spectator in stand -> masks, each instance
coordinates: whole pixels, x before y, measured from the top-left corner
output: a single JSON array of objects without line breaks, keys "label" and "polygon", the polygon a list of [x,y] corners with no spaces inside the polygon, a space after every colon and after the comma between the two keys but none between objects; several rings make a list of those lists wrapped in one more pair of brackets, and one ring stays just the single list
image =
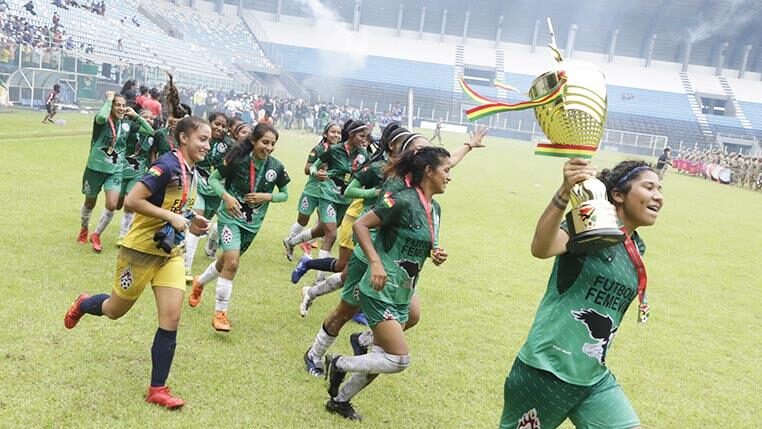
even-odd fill
[{"label": "spectator in stand", "polygon": [[205,100],[206,98],[206,91],[200,86],[194,94],[192,99],[193,103],[193,111],[196,116],[203,118],[205,118],[206,108]]},{"label": "spectator in stand", "polygon": [[136,103],[137,93],[137,83],[133,80],[127,80],[123,86],[122,90],[120,92],[121,95],[125,97],[125,99],[127,106],[132,108],[137,111],[139,108]]},{"label": "spectator in stand", "polygon": [[149,92],[149,88],[145,85],[141,85],[139,89],[139,94],[136,98],[136,103],[139,109],[145,109],[144,102],[150,98]]},{"label": "spectator in stand", "polygon": [[[153,117],[161,121],[162,115],[162,106],[159,101],[160,93],[159,89],[154,87],[149,92],[150,97],[142,100],[142,107],[147,110],[151,111]],[[154,129],[158,129],[155,126]]]},{"label": "spectator in stand", "polygon": [[133,15],[133,17],[131,19],[132,23],[137,27],[140,27],[140,25],[138,21],[137,15]]},{"label": "spectator in stand", "polygon": [[[57,26],[58,25],[60,21],[60,17],[57,12],[54,12],[53,16],[52,17],[52,22],[54,26]],[[59,5],[56,3],[60,3],[61,0],[54,0],[53,4],[57,6]]]},{"label": "spectator in stand", "polygon": [[33,0],[29,0],[23,7],[29,13],[33,15],[33,16],[37,16],[37,14],[34,10],[34,7]]}]

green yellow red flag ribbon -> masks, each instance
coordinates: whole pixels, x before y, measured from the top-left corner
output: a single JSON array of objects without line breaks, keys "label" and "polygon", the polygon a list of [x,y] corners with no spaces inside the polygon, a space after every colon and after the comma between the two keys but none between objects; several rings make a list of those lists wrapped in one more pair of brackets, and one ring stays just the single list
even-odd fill
[{"label": "green yellow red flag ribbon", "polygon": [[563,73],[559,73],[559,80],[556,86],[546,94],[533,99],[517,103],[510,104],[487,98],[479,94],[470,87],[464,80],[462,76],[459,79],[461,87],[466,95],[475,101],[482,104],[466,111],[468,121],[474,121],[490,115],[508,111],[517,111],[537,107],[551,102],[563,95],[564,89],[567,79]]}]

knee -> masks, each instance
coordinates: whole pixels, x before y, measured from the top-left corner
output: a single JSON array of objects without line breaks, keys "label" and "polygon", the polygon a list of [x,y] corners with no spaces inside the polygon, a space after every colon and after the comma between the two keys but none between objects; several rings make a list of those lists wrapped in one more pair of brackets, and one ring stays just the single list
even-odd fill
[{"label": "knee", "polygon": [[179,326],[181,312],[179,308],[178,309],[164,312],[160,317],[159,323],[161,328],[167,330],[172,331],[176,331]]},{"label": "knee", "polygon": [[231,258],[224,261],[224,270],[232,274],[236,274],[239,266],[239,259],[237,258]]},{"label": "knee", "polygon": [[336,231],[335,229],[329,228],[325,228],[324,231],[324,235],[323,237],[324,241],[332,243],[335,242],[337,236]]},{"label": "knee", "polygon": [[410,363],[410,354],[402,355],[395,355],[386,353],[385,358],[387,362],[390,373],[398,373],[402,372],[409,367]]},{"label": "knee", "polygon": [[105,207],[106,210],[110,211],[114,212],[113,211],[117,210],[118,204],[118,202],[116,201],[112,201],[106,200]]},{"label": "knee", "polygon": [[335,311],[329,315],[327,319],[325,319],[323,324],[327,332],[331,335],[336,336],[341,330],[346,323],[351,319],[353,315],[349,315],[339,312]]}]

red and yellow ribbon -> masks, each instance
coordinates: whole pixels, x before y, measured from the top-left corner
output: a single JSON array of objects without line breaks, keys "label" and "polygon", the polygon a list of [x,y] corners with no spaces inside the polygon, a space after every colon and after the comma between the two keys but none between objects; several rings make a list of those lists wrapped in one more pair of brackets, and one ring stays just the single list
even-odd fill
[{"label": "red and yellow ribbon", "polygon": [[563,73],[559,73],[559,80],[557,85],[546,94],[542,96],[522,102],[510,104],[487,98],[479,94],[467,85],[462,76],[459,80],[465,94],[475,101],[482,104],[466,111],[468,121],[474,121],[490,115],[508,111],[515,111],[528,109],[550,103],[562,95],[567,79]]}]

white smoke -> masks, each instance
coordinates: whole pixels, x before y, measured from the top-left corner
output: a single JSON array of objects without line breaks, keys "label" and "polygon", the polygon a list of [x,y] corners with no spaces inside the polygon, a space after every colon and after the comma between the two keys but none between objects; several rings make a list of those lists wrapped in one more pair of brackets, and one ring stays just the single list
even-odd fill
[{"label": "white smoke", "polygon": [[313,17],[315,31],[319,32],[328,42],[324,49],[319,52],[321,61],[320,68],[324,75],[340,76],[365,67],[368,42],[366,35],[352,31],[345,22],[341,22],[338,14],[318,0],[296,0],[310,11]]},{"label": "white smoke", "polygon": [[727,32],[731,29],[736,28],[740,28],[756,17],[752,13],[744,13],[753,2],[749,0],[731,0],[731,1],[719,3],[714,8],[710,7],[707,11],[702,11],[698,16],[698,23],[687,28],[687,41],[692,43],[704,40],[713,36],[718,33]]}]

